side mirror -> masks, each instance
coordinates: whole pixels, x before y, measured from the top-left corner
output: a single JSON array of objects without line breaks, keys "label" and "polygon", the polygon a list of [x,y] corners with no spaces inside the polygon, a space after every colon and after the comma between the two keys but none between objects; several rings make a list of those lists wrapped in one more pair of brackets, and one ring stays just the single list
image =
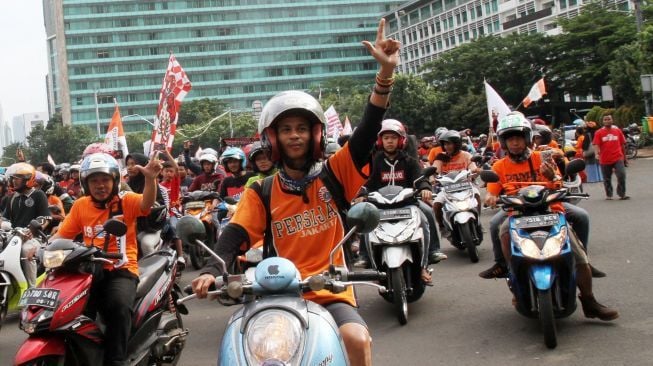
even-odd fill
[{"label": "side mirror", "polygon": [[33,231],[37,231],[42,229],[41,224],[38,220],[34,219],[35,220],[31,220],[29,224],[29,229]]},{"label": "side mirror", "polygon": [[482,170],[480,173],[480,177],[484,182],[489,183],[495,183],[500,181],[499,177],[494,171],[490,170]]},{"label": "side mirror", "polygon": [[476,154],[472,156],[471,161],[478,165],[482,164],[483,158],[481,155],[477,154]]},{"label": "side mirror", "polygon": [[222,200],[228,204],[232,205],[236,205],[238,203],[233,197],[229,196],[225,196]]},{"label": "side mirror", "polygon": [[565,174],[568,175],[573,175],[578,173],[584,170],[585,168],[585,163],[583,159],[575,159],[571,161],[566,165],[566,170]]},{"label": "side mirror", "polygon": [[380,215],[378,209],[370,203],[366,202],[362,202],[356,204],[350,208],[347,214],[347,225],[352,228],[356,226],[359,233],[369,233],[377,227],[380,219]]},{"label": "side mirror", "polygon": [[125,234],[127,230],[127,225],[120,221],[116,219],[108,219],[103,225],[103,229],[108,233],[119,237],[125,235]]},{"label": "side mirror", "polygon": [[176,229],[178,237],[185,243],[195,245],[195,239],[204,240],[206,236],[206,231],[204,226],[202,222],[198,219],[194,217],[190,216],[184,216],[178,220]]},{"label": "side mirror", "polygon": [[431,166],[426,168],[422,171],[422,176],[427,177],[428,177],[435,174],[437,171],[435,167]]}]

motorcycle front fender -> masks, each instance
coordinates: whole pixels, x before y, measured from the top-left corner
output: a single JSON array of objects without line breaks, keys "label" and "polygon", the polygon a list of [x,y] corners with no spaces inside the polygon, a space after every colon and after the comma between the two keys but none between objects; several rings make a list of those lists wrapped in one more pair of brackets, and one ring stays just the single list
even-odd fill
[{"label": "motorcycle front fender", "polygon": [[399,268],[407,260],[413,263],[412,253],[408,245],[397,245],[395,246],[387,246],[383,248],[382,262],[386,264],[388,268]]},{"label": "motorcycle front fender", "polygon": [[456,223],[463,224],[471,220],[471,219],[475,219],[477,217],[470,211],[463,211],[456,213],[454,217],[453,218],[453,222]]},{"label": "motorcycle front fender", "polygon": [[240,333],[243,318],[241,317],[229,323],[223,335],[220,349],[218,351],[218,366],[234,366],[247,365],[244,353],[243,334]]},{"label": "motorcycle front fender", "polygon": [[14,361],[14,365],[22,365],[28,362],[33,361],[38,358],[46,356],[65,356],[65,346],[63,337],[28,337],[20,347],[17,352]]},{"label": "motorcycle front fender", "polygon": [[549,264],[532,264],[529,268],[529,273],[531,280],[535,287],[539,290],[549,290],[552,286],[555,276],[553,271],[553,267]]}]

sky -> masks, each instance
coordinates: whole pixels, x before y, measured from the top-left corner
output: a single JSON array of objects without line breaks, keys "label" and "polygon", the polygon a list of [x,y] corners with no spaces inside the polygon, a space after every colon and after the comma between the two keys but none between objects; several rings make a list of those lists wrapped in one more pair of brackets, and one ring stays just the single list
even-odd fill
[{"label": "sky", "polygon": [[47,98],[45,78],[48,72],[47,59],[46,40],[42,7],[42,0],[3,0],[0,15],[0,70],[2,70],[0,93],[0,102],[3,112],[2,118],[6,121],[10,121],[14,116],[30,112],[42,112],[47,111]]}]

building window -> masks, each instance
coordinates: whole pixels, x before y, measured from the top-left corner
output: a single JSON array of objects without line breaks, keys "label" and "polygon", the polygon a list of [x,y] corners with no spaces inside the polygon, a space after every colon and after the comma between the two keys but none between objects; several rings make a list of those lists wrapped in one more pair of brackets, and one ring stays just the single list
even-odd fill
[{"label": "building window", "polygon": [[97,58],[101,59],[108,58],[109,58],[109,52],[105,50],[101,50],[103,51],[97,51]]},{"label": "building window", "polygon": [[76,97],[76,105],[79,106],[83,105],[83,98],[81,97]]},{"label": "building window", "polygon": [[567,5],[567,4],[566,0],[559,0],[559,3],[560,9],[566,9]]},{"label": "building window", "polygon": [[114,101],[114,96],[110,95],[101,95],[99,96],[98,97],[98,104],[112,104]]}]

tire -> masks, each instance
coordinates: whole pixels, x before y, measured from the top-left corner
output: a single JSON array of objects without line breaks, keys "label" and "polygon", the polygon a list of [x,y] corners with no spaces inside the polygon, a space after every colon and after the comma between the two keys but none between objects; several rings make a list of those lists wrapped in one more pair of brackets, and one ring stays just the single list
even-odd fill
[{"label": "tire", "polygon": [[20,365],[21,366],[64,366],[65,360],[63,356],[43,356],[45,357],[40,357],[34,360]]},{"label": "tire", "polygon": [[557,335],[555,319],[553,311],[552,294],[550,290],[544,291],[538,290],[538,310],[540,323],[544,337],[544,342],[547,347],[551,349],[555,348],[557,345]]},{"label": "tire", "polygon": [[473,239],[474,237],[472,233],[473,231],[472,225],[475,225],[475,222],[469,221],[465,223],[458,226],[461,240],[464,244],[466,248],[471,262],[476,264],[479,260],[479,255],[477,246]]},{"label": "tire", "polygon": [[0,305],[0,331],[2,328],[2,326],[6,320],[8,308],[8,306],[6,302],[4,305]]},{"label": "tire", "polygon": [[400,324],[404,326],[407,322],[408,312],[408,304],[406,292],[406,285],[403,272],[402,267],[398,268],[395,268],[390,271],[391,286],[393,294],[393,302],[398,319]]},{"label": "tire", "polygon": [[638,151],[637,146],[630,144],[628,144],[626,148],[626,155],[628,159],[632,159],[636,158]]}]

